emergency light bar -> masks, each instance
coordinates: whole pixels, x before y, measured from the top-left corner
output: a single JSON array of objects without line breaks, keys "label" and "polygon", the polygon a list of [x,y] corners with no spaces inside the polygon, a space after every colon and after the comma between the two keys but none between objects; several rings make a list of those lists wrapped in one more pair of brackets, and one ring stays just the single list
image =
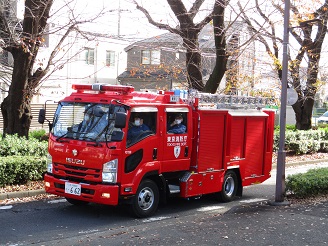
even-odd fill
[{"label": "emergency light bar", "polygon": [[130,86],[114,85],[95,84],[86,85],[78,84],[73,84],[72,87],[72,89],[79,91],[93,91],[104,92],[108,91],[117,92],[124,94],[126,94],[130,93],[134,91],[134,87]]}]

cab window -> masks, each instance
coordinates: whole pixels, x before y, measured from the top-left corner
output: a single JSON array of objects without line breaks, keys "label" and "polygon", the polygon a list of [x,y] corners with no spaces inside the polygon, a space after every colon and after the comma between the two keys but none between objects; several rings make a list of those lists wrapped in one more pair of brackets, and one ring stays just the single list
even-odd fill
[{"label": "cab window", "polygon": [[179,111],[175,112],[168,112],[166,113],[167,125],[167,133],[172,134],[183,134],[187,132],[187,112]]},{"label": "cab window", "polygon": [[[149,136],[156,134],[157,116],[157,108],[152,108],[152,110],[148,108],[135,108],[131,110],[131,111],[128,128],[127,137],[127,145],[129,146],[134,144]],[[148,111],[145,110],[148,109]]]}]

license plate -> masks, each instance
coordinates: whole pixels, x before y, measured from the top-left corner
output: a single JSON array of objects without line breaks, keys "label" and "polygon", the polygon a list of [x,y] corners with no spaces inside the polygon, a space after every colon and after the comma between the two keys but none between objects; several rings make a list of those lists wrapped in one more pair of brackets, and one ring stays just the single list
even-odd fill
[{"label": "license plate", "polygon": [[79,184],[75,184],[67,182],[65,184],[65,193],[70,194],[76,195],[79,196],[81,195],[81,185]]}]

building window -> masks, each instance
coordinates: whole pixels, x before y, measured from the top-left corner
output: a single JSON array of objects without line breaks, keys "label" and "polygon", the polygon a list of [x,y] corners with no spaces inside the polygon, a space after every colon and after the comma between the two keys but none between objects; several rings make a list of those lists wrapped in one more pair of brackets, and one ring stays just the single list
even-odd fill
[{"label": "building window", "polygon": [[90,65],[94,65],[94,49],[92,48],[85,48],[85,60],[86,64]]},{"label": "building window", "polygon": [[106,53],[106,66],[115,66],[115,51],[113,51],[107,50]]},{"label": "building window", "polygon": [[0,50],[0,64],[4,65],[5,66],[13,67],[14,65],[13,57],[11,53],[7,51],[2,50],[1,52]]},{"label": "building window", "polygon": [[147,65],[159,65],[160,63],[160,50],[143,50],[142,52],[141,50],[142,60],[142,64]]}]

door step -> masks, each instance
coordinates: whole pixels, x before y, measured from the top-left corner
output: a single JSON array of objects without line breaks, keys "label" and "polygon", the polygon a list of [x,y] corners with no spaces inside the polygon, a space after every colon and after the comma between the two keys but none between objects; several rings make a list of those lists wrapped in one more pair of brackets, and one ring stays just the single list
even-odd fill
[{"label": "door step", "polygon": [[176,194],[180,193],[180,186],[176,185],[169,185],[170,194]]}]

